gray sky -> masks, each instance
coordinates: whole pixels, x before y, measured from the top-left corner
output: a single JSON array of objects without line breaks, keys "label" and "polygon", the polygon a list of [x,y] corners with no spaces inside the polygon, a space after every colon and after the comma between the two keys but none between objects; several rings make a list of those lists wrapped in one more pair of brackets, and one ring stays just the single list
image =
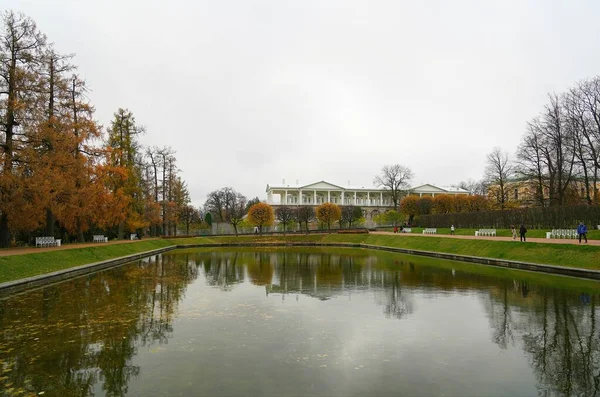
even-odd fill
[{"label": "gray sky", "polygon": [[487,153],[497,145],[513,154],[521,138],[526,122],[542,110],[549,92],[561,92],[579,80],[600,73],[600,2],[596,0],[501,0],[358,1],[350,0],[257,1],[97,0],[49,1],[1,0],[0,8],[21,11],[32,17],[61,53],[76,53],[74,62],[92,89],[90,97],[96,107],[98,120],[107,127],[116,108],[128,107],[147,131],[141,142],[147,145],[168,145],[177,151],[178,162],[196,205],[204,202],[208,192],[228,185],[250,197],[266,198],[266,183],[308,183],[324,179],[332,183],[370,186],[383,165],[397,163],[411,167],[415,175],[414,183],[454,184],[469,178],[481,179]]}]

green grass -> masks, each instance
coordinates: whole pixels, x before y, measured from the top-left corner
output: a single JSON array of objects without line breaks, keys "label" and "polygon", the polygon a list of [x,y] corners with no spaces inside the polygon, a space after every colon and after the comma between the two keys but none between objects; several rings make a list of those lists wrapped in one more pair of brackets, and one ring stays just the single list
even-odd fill
[{"label": "green grass", "polygon": [[97,246],[0,257],[0,282],[10,281],[90,263],[174,245],[243,242],[288,242],[292,241],[307,242],[338,242],[361,243],[384,246],[485,257],[525,261],[529,262],[590,269],[600,269],[600,247],[574,244],[563,244],[523,243],[511,241],[468,240],[433,237],[408,236],[399,234],[391,235],[360,234],[356,235],[332,234],[313,234],[309,235],[265,236],[248,236],[202,237],[194,238],[146,240],[124,244]]}]

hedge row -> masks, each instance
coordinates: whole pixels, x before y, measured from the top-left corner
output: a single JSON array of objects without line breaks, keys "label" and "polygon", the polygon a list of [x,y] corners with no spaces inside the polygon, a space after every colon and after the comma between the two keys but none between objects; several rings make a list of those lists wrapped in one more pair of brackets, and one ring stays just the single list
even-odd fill
[{"label": "hedge row", "polygon": [[596,225],[600,225],[600,206],[580,205],[565,206],[522,208],[500,211],[485,211],[465,213],[453,213],[421,215],[418,221],[420,227],[448,227],[452,225],[461,228],[489,228],[506,229],[513,225],[525,224],[530,228],[540,229],[567,228],[574,228],[581,221],[585,222],[588,228],[596,228]]}]

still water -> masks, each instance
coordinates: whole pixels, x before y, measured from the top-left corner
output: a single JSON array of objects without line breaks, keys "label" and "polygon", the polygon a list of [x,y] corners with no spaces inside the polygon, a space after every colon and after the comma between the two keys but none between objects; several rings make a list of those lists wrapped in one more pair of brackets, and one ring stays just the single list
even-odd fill
[{"label": "still water", "polygon": [[103,272],[0,300],[0,390],[2,395],[95,396],[297,395],[342,396],[356,395],[457,396],[591,396],[599,394],[600,373],[599,284],[595,282],[388,253],[349,249],[225,250],[198,249],[166,253]]}]

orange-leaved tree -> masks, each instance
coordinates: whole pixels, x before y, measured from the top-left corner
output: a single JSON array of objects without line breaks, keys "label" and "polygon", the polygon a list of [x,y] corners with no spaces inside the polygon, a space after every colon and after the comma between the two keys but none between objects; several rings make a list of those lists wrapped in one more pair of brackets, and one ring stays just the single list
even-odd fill
[{"label": "orange-leaved tree", "polygon": [[452,196],[448,194],[440,194],[433,197],[433,209],[436,214],[441,214],[453,212],[453,201],[454,201]]},{"label": "orange-leaved tree", "polygon": [[272,225],[274,221],[274,214],[272,206],[263,202],[252,205],[248,211],[248,219],[250,223],[258,227],[261,234],[262,234],[262,227]]},{"label": "orange-leaved tree", "polygon": [[400,203],[400,212],[408,217],[408,221],[411,225],[415,216],[415,215],[419,214],[419,208],[418,204],[419,200],[419,197],[414,195],[408,195],[403,198]]},{"label": "orange-leaved tree", "polygon": [[318,206],[316,210],[316,216],[319,221],[327,225],[327,229],[331,229],[331,223],[338,221],[341,217],[341,209],[338,205],[330,203],[325,203]]}]

